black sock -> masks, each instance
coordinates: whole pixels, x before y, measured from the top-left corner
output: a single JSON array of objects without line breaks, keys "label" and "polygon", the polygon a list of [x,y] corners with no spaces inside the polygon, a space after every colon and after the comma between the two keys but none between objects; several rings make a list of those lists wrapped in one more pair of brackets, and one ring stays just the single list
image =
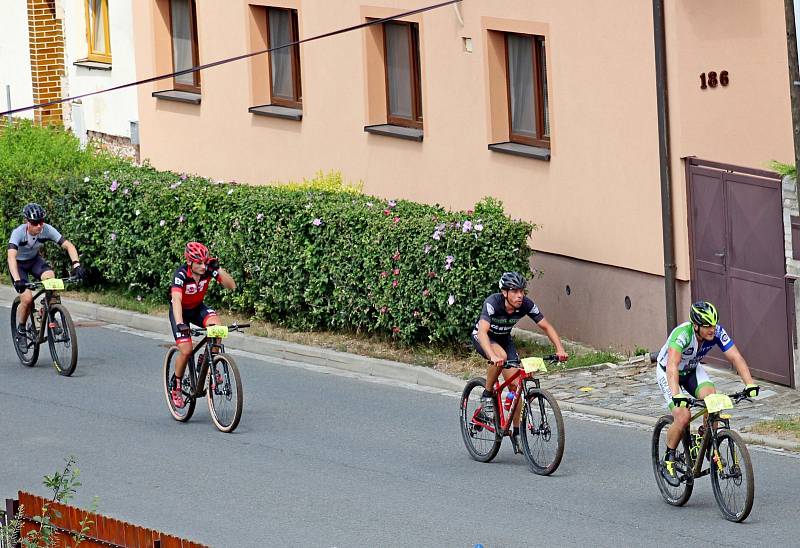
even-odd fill
[{"label": "black sock", "polygon": [[513,436],[518,436],[519,434],[519,427],[514,427],[513,430]]},{"label": "black sock", "polygon": [[665,458],[665,460],[674,460],[675,458],[675,451],[677,450],[668,447],[666,451]]},{"label": "black sock", "polygon": [[485,389],[484,390],[481,397],[487,397],[491,398],[493,395],[493,393]]}]

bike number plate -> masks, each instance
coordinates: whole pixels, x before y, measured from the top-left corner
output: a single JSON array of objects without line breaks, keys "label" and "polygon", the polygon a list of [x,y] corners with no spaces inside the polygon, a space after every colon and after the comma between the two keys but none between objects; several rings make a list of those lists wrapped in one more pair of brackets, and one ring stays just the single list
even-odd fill
[{"label": "bike number plate", "polygon": [[48,279],[42,280],[43,287],[47,290],[54,290],[58,291],[60,290],[64,290],[64,284],[63,279],[57,278]]},{"label": "bike number plate", "polygon": [[715,413],[725,409],[732,409],[734,406],[730,397],[724,394],[710,394],[704,398],[707,410],[710,413]]},{"label": "bike number plate", "polygon": [[226,338],[228,335],[228,327],[221,325],[214,325],[207,328],[207,336],[211,338]]},{"label": "bike number plate", "polygon": [[543,372],[548,372],[543,359],[538,357],[528,357],[521,360],[524,370],[528,373],[533,373],[538,371]]}]

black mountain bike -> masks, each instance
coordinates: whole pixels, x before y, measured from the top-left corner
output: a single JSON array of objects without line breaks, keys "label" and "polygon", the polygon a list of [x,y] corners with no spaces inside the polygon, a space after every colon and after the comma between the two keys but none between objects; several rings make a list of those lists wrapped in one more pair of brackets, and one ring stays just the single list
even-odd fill
[{"label": "black mountain bike", "polygon": [[163,387],[169,410],[175,420],[182,422],[188,421],[193,414],[198,397],[207,396],[209,411],[213,422],[220,431],[228,433],[235,431],[241,418],[243,406],[243,396],[241,378],[237,367],[232,357],[225,353],[225,349],[220,340],[228,336],[228,332],[244,329],[251,324],[233,324],[229,326],[215,325],[205,329],[191,328],[191,335],[203,337],[194,347],[181,381],[181,386],[185,402],[183,407],[177,408],[172,401],[170,382],[175,370],[175,359],[179,352],[177,346],[171,347],[166,354],[163,371]]},{"label": "black mountain bike", "polygon": [[[702,400],[690,399],[690,407],[702,408],[692,418],[690,422],[704,416],[704,432],[691,434],[688,425],[677,448],[675,466],[679,482],[677,486],[670,485],[661,473],[666,446],[666,432],[673,422],[672,415],[664,415],[657,421],[652,438],[652,460],[655,477],[662,496],[667,503],[674,506],[682,506],[688,501],[692,493],[695,479],[710,474],[714,496],[724,517],[730,521],[741,522],[747,518],[752,508],[754,497],[754,479],[751,459],[746,446],[739,434],[730,428],[730,415],[722,412],[743,400],[751,401],[743,391],[732,395],[713,394]],[[705,462],[710,466],[703,470]]]},{"label": "black mountain bike", "polygon": [[35,292],[24,335],[17,332],[17,312],[20,305],[20,297],[15,298],[11,308],[11,332],[15,350],[22,364],[32,368],[36,363],[39,355],[40,345],[47,341],[55,369],[62,375],[71,376],[76,368],[78,357],[78,346],[75,326],[70,314],[63,304],[57,292],[64,289],[65,284],[78,282],[79,278],[72,277],[64,279],[53,278],[27,284],[27,288]]}]

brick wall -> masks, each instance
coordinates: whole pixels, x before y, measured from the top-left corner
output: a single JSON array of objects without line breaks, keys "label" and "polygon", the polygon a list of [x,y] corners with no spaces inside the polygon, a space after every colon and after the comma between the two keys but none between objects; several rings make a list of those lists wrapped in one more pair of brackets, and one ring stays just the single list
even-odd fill
[{"label": "brick wall", "polygon": [[[34,103],[38,104],[62,98],[62,79],[65,74],[63,23],[57,16],[56,0],[27,0],[31,70],[31,77]],[[34,110],[34,120],[38,125],[63,124],[62,104]]]}]

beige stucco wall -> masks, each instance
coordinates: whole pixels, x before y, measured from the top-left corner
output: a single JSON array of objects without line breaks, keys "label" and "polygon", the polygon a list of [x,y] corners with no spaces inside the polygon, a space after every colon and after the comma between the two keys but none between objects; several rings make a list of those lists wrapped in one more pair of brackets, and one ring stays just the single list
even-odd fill
[{"label": "beige stucco wall", "polygon": [[[663,273],[651,3],[626,0],[539,2],[511,0],[500,2],[465,2],[459,7],[464,26],[452,5],[414,18],[420,25],[425,142],[418,143],[364,133],[363,126],[381,122],[382,74],[373,33],[358,31],[302,45],[303,122],[253,116],[246,111],[264,92],[263,62],[242,61],[210,69],[202,74],[202,104],[197,106],[152,99],[152,91],[172,88],[168,81],[139,87],[142,155],[159,167],[254,183],[303,178],[319,170],[341,170],[347,179],[364,181],[366,192],[466,208],[487,194],[504,200],[509,214],[541,224],[532,244],[541,251],[655,275]],[[688,253],[683,165],[679,157],[687,155],[755,167],[772,158],[792,158],[782,1],[778,0],[676,0],[667,2],[670,98],[678,276],[688,280]],[[542,33],[546,36],[553,158],[548,162],[505,155],[487,150],[507,122],[496,88],[498,70],[488,41],[492,30]],[[198,0],[200,63],[240,54],[257,44],[250,5],[298,7],[301,38],[429,4],[422,1],[227,1]],[[170,46],[156,2],[135,2],[134,11],[137,72],[143,78],[170,69]],[[710,70],[731,72],[731,86],[700,91],[698,74]],[[461,38],[472,37],[474,52],[464,52]]]}]

